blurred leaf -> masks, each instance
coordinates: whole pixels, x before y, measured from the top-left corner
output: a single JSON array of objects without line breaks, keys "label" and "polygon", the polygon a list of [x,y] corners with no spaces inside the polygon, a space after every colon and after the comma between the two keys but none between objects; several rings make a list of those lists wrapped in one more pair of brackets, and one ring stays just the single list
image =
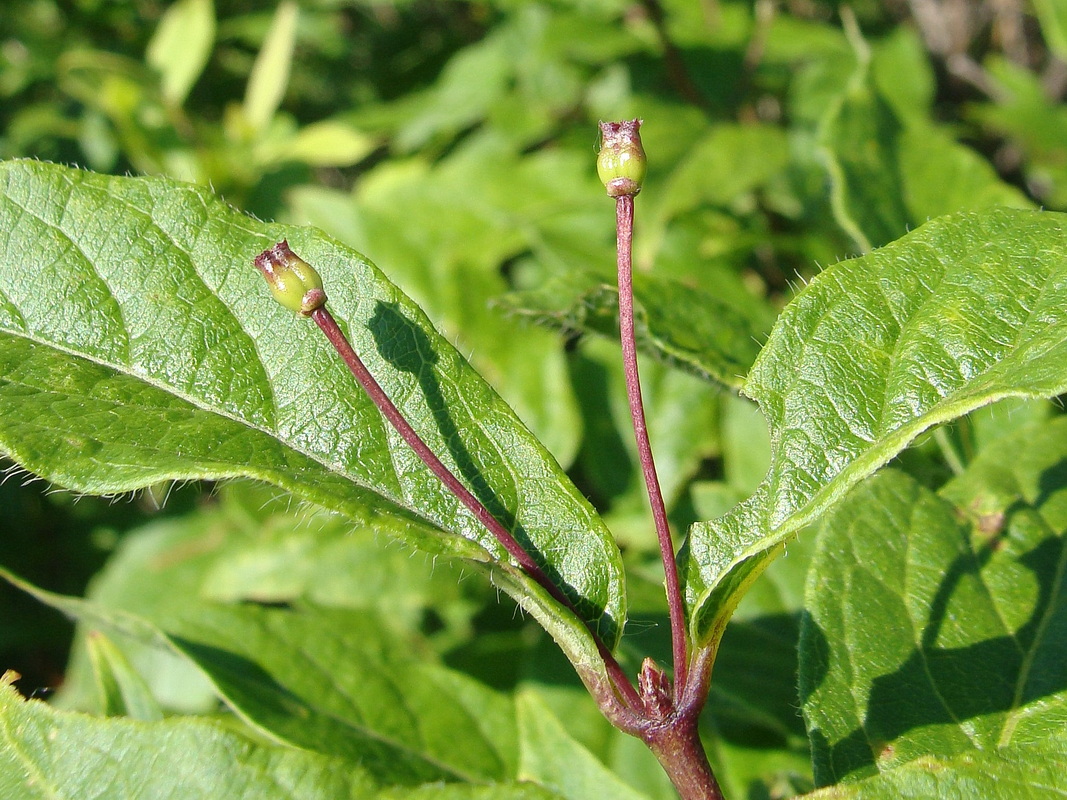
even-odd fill
[{"label": "blurred leaf", "polygon": [[318,167],[335,166],[349,166],[362,160],[378,146],[374,138],[362,133],[341,120],[325,120],[304,126],[293,135],[279,142],[268,141],[264,146],[258,149],[257,155],[266,163],[274,163],[292,160]]},{"label": "blurred leaf", "polygon": [[179,609],[160,609],[156,618],[147,620],[124,611],[39,590],[0,569],[1,576],[54,608],[89,623],[169,649],[190,660],[208,677],[218,694],[255,732],[315,752],[355,760],[380,781],[412,785],[433,780],[501,780],[513,774],[517,765],[515,724],[511,702],[465,677],[404,651],[390,631],[369,613],[332,610],[317,607],[265,608],[251,604],[227,605],[190,601]]},{"label": "blurred leaf", "polygon": [[[543,720],[527,719],[533,750],[531,762],[544,758],[545,779],[559,767],[558,755],[548,752],[549,748],[570,746],[592,760],[585,778],[603,768],[614,774],[615,780],[625,785],[627,792],[635,792],[656,800],[677,800],[677,792],[653,754],[640,739],[613,728],[600,711],[583,685],[573,677],[573,671],[548,637],[540,636],[536,647],[528,651],[523,661],[521,680],[516,691],[517,703],[527,696],[530,701],[525,711],[529,716],[547,708],[551,715]],[[648,632],[656,639],[658,632],[649,628],[650,623],[642,616],[643,608],[635,611],[637,618],[628,628],[622,656],[640,659],[651,653],[662,654],[669,660],[670,645],[669,636],[659,638],[663,644],[650,644]],[[642,605],[654,606],[659,620],[666,620],[666,607],[661,578],[653,582],[631,573],[630,589]],[[559,726],[563,726],[563,740],[557,743],[546,742],[542,737],[555,737],[559,732]],[[624,660],[624,667],[628,672],[637,670],[638,662]],[[566,778],[560,778],[557,785],[562,786]]]},{"label": "blurred leaf", "polygon": [[[759,350],[766,308],[755,298],[746,306],[738,307],[685,284],[637,272],[634,276],[636,337],[642,350],[704,378],[732,387],[739,386]],[[501,302],[512,310],[532,318],[541,323],[567,330],[593,333],[612,338],[618,337],[618,291],[613,284],[593,273],[569,271],[535,289],[508,294]]]},{"label": "blurred leaf", "polygon": [[[980,765],[986,755],[1006,749],[999,759],[1011,762],[1013,746],[1046,747],[1050,763],[1063,751],[1062,729],[1067,716],[1067,660],[1061,632],[1067,629],[1067,605],[1063,603],[1067,488],[1062,467],[1067,448],[1067,425],[1028,429],[992,448],[943,493],[962,504],[954,507],[900,472],[887,471],[850,494],[822,525],[807,592],[808,610],[801,642],[801,697],[811,737],[816,780],[821,785],[894,771],[923,758],[950,759],[966,755]],[[972,531],[959,523],[960,513],[975,514]],[[1061,772],[1044,787],[1067,789]]]},{"label": "blurred leaf", "polygon": [[431,138],[443,134],[452,134],[482,119],[495,99],[507,89],[513,66],[512,49],[517,43],[509,31],[505,28],[496,31],[478,43],[464,48],[450,60],[433,89],[421,99],[418,113],[398,132],[397,145],[404,151],[410,151],[427,143]]},{"label": "blurred leaf", "polygon": [[[98,719],[79,714],[58,712],[39,701],[21,699],[10,684],[11,672],[0,679],[0,796],[25,800],[53,800],[58,797],[158,798],[162,800],[229,798],[236,800],[318,800],[341,797],[373,800],[376,786],[358,764],[298,749],[257,742],[231,731],[217,722],[183,717],[150,724],[124,719]],[[121,753],[121,769],[116,769],[116,755]]]},{"label": "blurred leaf", "polygon": [[749,744],[720,738],[713,740],[707,749],[725,797],[766,798],[787,798],[804,795],[814,787],[810,778],[810,761],[807,753]]},{"label": "blurred leaf", "polygon": [[1054,54],[1062,61],[1067,61],[1067,3],[1062,0],[1033,0],[1033,8],[1037,15],[1045,41]]},{"label": "blurred leaf", "polygon": [[527,691],[519,694],[517,701],[521,749],[520,777],[533,780],[555,791],[568,800],[587,800],[591,797],[606,796],[619,800],[648,800],[647,796],[636,791],[621,781],[588,751],[569,736],[563,723],[554,716],[548,706],[533,693]]},{"label": "blurred leaf", "polygon": [[775,14],[766,33],[766,60],[782,73],[788,89],[788,105],[797,130],[813,131],[840,98],[856,68],[856,56],[841,28],[819,20],[804,19],[788,14]]},{"label": "blurred leaf", "polygon": [[143,721],[157,721],[163,718],[162,712],[144,681],[131,666],[120,649],[104,634],[93,630],[87,637],[87,651],[99,692],[101,713],[106,716],[126,716]]},{"label": "blurred leaf", "polygon": [[484,126],[524,148],[536,146],[557,134],[560,122],[566,120],[586,102],[586,95],[598,95],[602,105],[610,98],[612,109],[629,103],[629,86],[624,77],[605,75],[602,70],[621,63],[627,55],[645,48],[618,20],[622,10],[613,4],[552,5],[539,3],[515,3],[495,10],[497,22],[477,41],[455,52],[428,89],[394,106],[393,114],[400,118],[395,143],[401,153],[409,153],[424,147],[443,147],[467,130]]},{"label": "blurred leaf", "polygon": [[722,438],[724,479],[731,487],[746,497],[755,491],[767,473],[770,463],[770,444],[766,420],[755,405],[746,399],[728,395],[724,402],[722,416]]},{"label": "blurred leaf", "polygon": [[385,790],[375,796],[376,800],[561,800],[559,795],[533,784],[532,783],[501,783],[485,786],[466,784],[431,784],[421,787],[409,789],[394,788]]},{"label": "blurred leaf", "polygon": [[[462,572],[446,563],[431,563],[400,548],[384,546],[377,529],[354,529],[346,518],[321,512],[289,510],[290,500],[272,487],[238,483],[222,487],[217,506],[146,526],[127,535],[113,557],[93,581],[88,597],[99,604],[154,619],[173,615],[192,602],[285,604],[299,602],[363,611],[384,619],[397,638],[422,638],[425,624],[433,625],[431,642],[439,652],[467,640],[472,633],[472,616],[496,600],[493,590],[477,581],[462,581]],[[212,708],[215,696],[206,681],[188,663],[164,651],[123,639],[120,649],[147,680],[155,697],[169,709],[190,713]],[[82,647],[77,644],[56,702],[68,708],[94,709],[95,686]]]},{"label": "blurred leaf", "polygon": [[[617,541],[624,547],[659,551],[636,450],[619,345],[600,338],[583,343],[572,357],[572,373],[583,410],[585,435],[578,463],[591,491],[611,507],[608,522]],[[646,409],[646,422],[654,451],[661,488],[669,511],[676,505],[704,460],[718,453],[719,390],[693,376],[654,362],[642,363],[642,388]]]},{"label": "blurred leaf", "polygon": [[1063,369],[1067,333],[1064,244],[1067,224],[1061,214],[997,210],[959,214],[935,220],[890,246],[828,268],[799,293],[782,314],[744,386],[768,419],[772,445],[771,470],[755,494],[719,521],[694,524],[682,559],[696,640],[714,643],[738,596],[791,536],[841,498],[851,486],[886,462],[924,430],[1000,398],[1054,396],[1067,389],[1067,374]]},{"label": "blurred leaf", "polygon": [[1032,208],[1033,204],[1020,190],[1000,180],[992,166],[972,150],[955,142],[942,132],[931,128],[914,127],[907,130],[899,141],[900,168],[904,179],[904,198],[912,226],[936,217],[962,210],[977,210],[997,207]]},{"label": "blurred leaf", "polygon": [[165,100],[175,106],[181,106],[207,64],[214,44],[215,32],[215,14],[213,0],[177,0],[163,14],[146,51],[146,63],[160,73],[162,94]]},{"label": "blurred leaf", "polygon": [[718,651],[707,713],[702,718],[710,755],[725,796],[787,796],[811,788],[810,747],[797,705],[797,647],[804,604],[804,589],[815,538],[804,534],[789,544],[784,556],[775,560],[746,594],[727,626]]},{"label": "blurred leaf", "polygon": [[984,66],[998,88],[994,103],[973,104],[967,108],[968,115],[997,134],[1008,138],[1021,152],[1023,159],[1021,166],[1025,174],[1029,190],[1043,202],[1055,208],[1067,208],[1067,110],[1062,103],[1048,97],[1039,79],[1028,71],[1002,58],[990,57]]},{"label": "blurred leaf", "polygon": [[927,219],[962,210],[976,210],[998,206],[1028,207],[1032,205],[1019,191],[1001,181],[992,167],[975,153],[951,140],[924,119],[906,124],[885,99],[870,74],[868,63],[861,54],[858,67],[839,102],[822,122],[821,142],[825,149],[833,185],[832,198],[835,218],[864,252],[891,242]]},{"label": "blurred leaf", "polygon": [[[481,564],[501,548],[389,430],[318,332],[271,301],[250,261],[260,250],[287,236],[297,251],[321,269],[333,299],[332,306],[371,370],[430,444],[530,546],[612,643],[625,616],[619,552],[594,512],[541,447],[408,299],[359,255],[310,230],[265,225],[235,213],[202,189],[161,180],[109,178],[38,163],[15,163],[3,169],[0,228],[8,233],[0,259],[0,329],[6,330],[0,358],[5,359],[3,448],[27,468],[80,492],[123,492],[165,478],[247,476],[265,480],[429,550],[463,556]],[[517,569],[499,561],[494,578],[552,630],[582,668],[602,664],[585,627]]]},{"label": "blurred leaf", "polygon": [[254,131],[262,131],[268,124],[280,105],[288,86],[294,53],[299,7],[294,0],[283,0],[277,7],[269,29],[260,49],[248,80],[243,107],[246,121]]},{"label": "blurred leaf", "polygon": [[63,54],[56,65],[57,81],[64,91],[106,117],[113,127],[122,152],[140,171],[155,174],[165,172],[168,146],[175,143],[176,136],[163,106],[157,77],[142,64],[134,60],[106,52],[73,50]]},{"label": "blurred leaf", "polygon": [[1044,400],[1033,400],[1014,398],[1009,398],[972,412],[967,418],[971,429],[975,452],[979,453],[1002,437],[1011,434],[1024,427],[1047,420],[1054,412],[1054,404]]},{"label": "blurred leaf", "polygon": [[907,122],[908,126],[917,125],[930,128],[930,112],[938,88],[933,68],[919,32],[908,26],[901,26],[892,30],[887,36],[871,43],[870,80],[880,94],[892,108],[897,117]]},{"label": "blurred leaf", "polygon": [[650,221],[640,227],[641,235],[636,243],[638,250],[636,261],[647,264],[661,245],[669,222],[680,213],[705,205],[729,207],[760,188],[786,167],[789,159],[787,136],[782,129],[763,125],[738,126],[715,125],[695,143],[661,186],[653,184],[641,199],[653,205],[649,211]]}]

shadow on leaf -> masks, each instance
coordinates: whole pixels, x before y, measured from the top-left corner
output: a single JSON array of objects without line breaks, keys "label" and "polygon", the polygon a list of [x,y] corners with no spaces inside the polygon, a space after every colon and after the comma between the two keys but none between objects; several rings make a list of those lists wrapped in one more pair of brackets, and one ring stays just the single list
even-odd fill
[{"label": "shadow on leaf", "polygon": [[[1049,634],[1067,626],[1067,605],[1061,601],[1067,586],[1067,544],[1061,531],[1052,530],[1039,510],[1044,503],[1067,486],[1067,460],[1042,472],[1036,505],[1017,500],[1005,512],[1002,526],[992,531],[978,527],[973,534],[960,524],[961,553],[950,563],[928,605],[929,611],[917,646],[894,671],[874,678],[866,695],[855,700],[866,708],[862,726],[832,743],[818,727],[810,731],[813,760],[827,768],[830,774],[819,776],[821,783],[857,774],[870,774],[894,757],[898,739],[934,725],[958,728],[968,747],[982,747],[980,728],[967,722],[1020,710],[1067,688],[1067,662],[1057,656]],[[938,645],[946,637],[967,636],[967,619],[951,608],[953,597],[964,583],[981,586],[988,593],[990,605],[1000,614],[1019,599],[1005,595],[1006,589],[982,573],[997,559],[1007,559],[1033,574],[1036,595],[1028,619],[1008,634],[991,637],[957,649]],[[831,643],[818,623],[808,614],[804,619],[802,648],[810,675],[802,684],[801,704],[806,704],[828,675],[833,649],[845,646]],[[951,754],[960,750],[960,742],[931,733],[930,739]],[[1004,731],[1012,722],[992,720],[983,727]],[[1027,547],[1013,556],[1011,547]],[[858,658],[872,658],[870,653],[859,653]],[[1011,564],[1002,560],[1000,569]],[[880,657],[894,657],[890,651]]]},{"label": "shadow on leaf", "polygon": [[599,619],[604,609],[594,608],[564,580],[555,565],[538,549],[508,506],[486,479],[484,465],[480,465],[466,444],[451,414],[434,367],[439,359],[429,339],[421,329],[404,317],[396,305],[379,302],[368,325],[379,353],[391,366],[415,377],[440,435],[461,477],[468,488],[499,522],[503,524],[555,585],[560,587],[587,619]]}]

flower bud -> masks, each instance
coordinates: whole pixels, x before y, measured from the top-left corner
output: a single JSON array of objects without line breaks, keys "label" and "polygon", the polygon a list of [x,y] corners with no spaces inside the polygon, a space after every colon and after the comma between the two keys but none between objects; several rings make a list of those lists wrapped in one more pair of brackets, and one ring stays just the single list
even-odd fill
[{"label": "flower bud", "polygon": [[642,120],[636,119],[622,122],[600,122],[602,143],[597,162],[597,173],[607,189],[608,195],[612,197],[635,195],[640,191],[646,171],[646,159],[639,133]]},{"label": "flower bud", "polygon": [[306,262],[294,253],[289,247],[288,242],[284,240],[259,254],[254,261],[256,267],[260,269],[274,297],[282,306],[304,315],[308,315],[326,303],[326,297],[319,274]]}]

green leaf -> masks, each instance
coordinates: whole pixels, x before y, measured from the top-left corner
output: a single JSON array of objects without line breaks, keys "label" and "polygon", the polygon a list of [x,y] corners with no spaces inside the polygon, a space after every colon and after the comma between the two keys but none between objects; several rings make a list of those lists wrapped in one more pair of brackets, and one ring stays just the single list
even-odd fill
[{"label": "green leaf", "polygon": [[410,151],[424,145],[433,137],[450,135],[482,120],[491,106],[509,87],[509,81],[514,71],[513,49],[518,43],[512,30],[507,26],[501,26],[481,41],[463,48],[448,62],[434,86],[423,98],[417,112],[398,133],[397,144],[403,151]]},{"label": "green leaf", "polygon": [[935,217],[962,210],[978,210],[997,207],[1033,208],[1033,204],[1020,190],[1000,180],[992,166],[976,152],[954,141],[942,131],[926,126],[915,126],[904,132],[899,143],[899,157],[910,227]]},{"label": "green leaf", "polygon": [[729,396],[723,401],[722,420],[722,443],[724,480],[730,487],[743,493],[743,498],[755,491],[768,469],[770,460],[770,445],[766,421],[754,404],[744,398]]},{"label": "green leaf", "polygon": [[871,76],[866,60],[861,57],[856,71],[840,99],[823,120],[821,139],[832,181],[832,205],[836,219],[863,252],[893,241],[927,219],[956,211],[981,209],[1004,205],[1024,208],[1032,206],[1022,193],[1001,181],[989,163],[921,118],[901,119]]},{"label": "green leaf", "polygon": [[333,610],[310,606],[275,608],[244,604],[234,606],[191,600],[179,608],[157,609],[153,620],[91,602],[42,591],[0,569],[0,575],[45,603],[81,621],[172,650],[197,666],[210,681],[221,699],[246,723],[268,739],[356,761],[380,782],[413,785],[427,781],[503,780],[516,771],[516,732],[511,702],[468,678],[404,651],[392,633],[369,613]]},{"label": "green leaf", "polygon": [[762,187],[787,166],[789,158],[788,140],[783,130],[762,125],[717,125],[708,130],[700,140],[693,143],[679,164],[661,185],[652,185],[642,198],[643,204],[650,203],[647,223],[642,220],[647,214],[638,212],[641,235],[636,243],[638,251],[634,259],[640,263],[651,263],[663,242],[669,222],[681,213],[707,205],[728,208]]},{"label": "green leaf", "polygon": [[[546,153],[522,159],[498,137],[472,136],[444,160],[431,165],[417,158],[402,164],[385,164],[371,171],[352,194],[308,188],[294,195],[301,219],[358,246],[378,263],[390,264],[390,275],[434,320],[446,337],[469,355],[472,363],[565,467],[573,458],[581,431],[558,335],[530,325],[516,326],[493,301],[508,289],[504,276],[515,253],[542,240],[542,220],[569,213],[571,205],[559,190],[558,174],[582,174],[573,155]],[[520,328],[513,335],[501,336],[503,326]],[[523,185],[523,192],[512,191],[515,184]],[[593,201],[607,199],[593,193]]]},{"label": "green leaf", "polygon": [[[624,793],[634,792],[658,800],[677,800],[677,793],[659,762],[644,742],[613,727],[601,712],[585,687],[568,675],[569,668],[551,641],[542,635],[533,650],[527,651],[522,666],[522,678],[516,691],[522,749],[531,748],[524,756],[528,771],[524,775],[536,774],[544,785],[552,785],[562,794],[570,777],[575,779],[567,793],[574,795],[581,783],[595,781],[598,773],[605,768],[613,777],[607,780],[608,785],[625,784]],[[662,635],[667,614],[661,576],[647,578],[638,572],[629,575],[635,618],[624,641],[623,667],[636,669],[637,659],[651,655],[666,662],[670,653],[669,631]],[[569,774],[559,775],[558,771],[567,770],[567,752],[573,754],[572,762],[580,761]]]},{"label": "green leaf", "polygon": [[1031,400],[1015,398],[1010,398],[970,413],[967,418],[973,452],[979,452],[1000,438],[1028,425],[1044,421],[1054,414],[1055,404],[1046,400]]},{"label": "green leaf", "polygon": [[1021,153],[1024,161],[1021,165],[1029,190],[1042,201],[1060,210],[1067,205],[1067,108],[1047,94],[1040,77],[1002,57],[990,56],[983,66],[1000,90],[994,102],[973,105],[967,108],[968,115],[990,130],[987,134],[1006,137]]},{"label": "green leaf", "polygon": [[1000,800],[1029,800],[1059,796],[1065,792],[1062,765],[1067,759],[1067,743],[1059,741],[1047,746],[1018,745],[987,752],[975,751],[947,758],[922,758],[889,772],[854,783],[830,787],[805,795],[806,800],[924,800],[931,798],[969,797],[994,797]]},{"label": "green leaf", "polygon": [[92,666],[99,694],[101,712],[107,716],[125,716],[144,721],[156,721],[163,718],[162,712],[141,676],[134,670],[120,649],[105,635],[98,631],[91,631],[86,638],[86,643],[89,660]]},{"label": "green leaf", "polygon": [[513,783],[484,786],[461,784],[433,784],[412,789],[388,789],[376,796],[376,800],[560,800],[560,795],[530,783]]},{"label": "green leaf", "polygon": [[[98,719],[79,714],[58,712],[39,701],[21,699],[10,683],[12,672],[0,679],[0,797],[24,800],[54,800],[61,798],[109,797],[117,800],[150,797],[162,800],[199,800],[224,797],[238,800],[320,800],[340,797],[371,800],[376,796],[375,784],[357,764],[297,749],[256,742],[213,721],[177,718],[151,724],[123,719]],[[121,768],[116,768],[116,755],[121,754]]]},{"label": "green leaf", "polygon": [[534,780],[552,789],[568,800],[586,800],[591,797],[604,796],[619,800],[648,800],[648,796],[636,791],[623,782],[569,735],[563,723],[555,717],[547,705],[530,690],[520,693],[517,700],[520,731],[522,760],[520,770],[521,777]]},{"label": "green leaf", "polygon": [[257,56],[247,83],[243,108],[246,120],[254,131],[262,131],[270,122],[281,103],[288,85],[294,54],[299,7],[293,0],[284,0],[277,7],[269,29]]},{"label": "green leaf", "polygon": [[[659,552],[639,464],[618,343],[600,339],[583,342],[571,359],[574,382],[582,404],[585,434],[578,464],[592,492],[611,504],[608,520],[617,541],[625,547]],[[660,484],[669,511],[675,506],[705,459],[718,454],[718,425],[721,394],[715,387],[691,375],[655,362],[642,363],[642,388],[646,410],[646,422],[651,440],[655,443],[655,455]]]},{"label": "green leaf", "polygon": [[165,11],[146,51],[146,63],[160,73],[162,95],[167,102],[177,106],[182,105],[207,63],[214,43],[216,26],[213,0],[178,0]]},{"label": "green leaf", "polygon": [[1033,0],[1033,8],[1036,13],[1046,43],[1055,55],[1061,60],[1067,60],[1067,4],[1061,0]]},{"label": "green leaf", "polygon": [[[222,486],[212,506],[172,519],[153,523],[128,533],[90,587],[88,598],[98,604],[149,619],[167,619],[193,602],[282,604],[296,602],[361,611],[382,620],[398,639],[416,637],[425,645],[424,622],[433,618],[439,627],[428,640],[439,651],[469,639],[473,616],[496,600],[493,588],[478,581],[461,581],[461,565],[436,564],[395,547],[384,547],[376,529],[354,529],[345,518],[320,511],[299,513],[285,508],[290,503],[272,487],[241,482]],[[211,686],[194,666],[169,652],[123,639],[120,648],[148,683],[154,696],[169,710],[190,713],[209,711],[217,702]],[[76,644],[56,700],[66,708],[98,710],[96,681],[82,647]]]},{"label": "green leaf", "polygon": [[761,787],[770,796],[790,796],[812,787],[809,744],[796,699],[797,645],[803,611],[803,591],[814,541],[809,536],[790,543],[785,557],[775,560],[744,597],[726,629],[718,649],[707,712],[702,718],[708,750],[716,775],[726,797],[760,796],[753,787]]},{"label": "green leaf", "polygon": [[[754,608],[765,607],[770,590],[760,581],[760,590],[749,594],[763,594],[760,605],[748,603],[748,597],[724,635],[716,661],[714,681],[709,700],[716,728],[734,742],[743,742],[747,739],[758,741],[766,748],[768,739],[786,749],[808,752],[802,720],[796,708],[796,652],[802,614],[795,610],[753,614]],[[795,543],[790,545],[790,559],[778,559],[772,567],[790,563],[793,557],[801,568],[808,563],[801,553],[792,553],[800,547]],[[794,574],[803,574],[802,570],[793,570]]]},{"label": "green leaf", "polygon": [[[938,497],[901,472],[887,471],[853,492],[822,524],[807,589],[808,616],[802,633],[800,686],[818,784],[822,785],[897,770],[924,758],[953,759],[973,757],[942,769],[995,768],[999,759],[1011,761],[1011,747],[1026,746],[1032,755],[1045,746],[1050,764],[1062,754],[1067,716],[1067,625],[1067,483],[1062,466],[1067,455],[1067,419],[1030,427],[992,445]],[[1067,789],[1062,770],[1045,788]],[[1007,751],[992,761],[986,755]]]},{"label": "green leaf", "polygon": [[614,643],[625,615],[620,554],[596,514],[534,438],[407,298],[359,255],[313,230],[261,224],[227,208],[203,189],[158,179],[110,178],[39,163],[16,162],[0,169],[0,449],[28,469],[67,487],[94,494],[127,491],[166,478],[254,477],[432,551],[493,563],[495,579],[550,630],[580,668],[599,669],[600,660],[584,625],[502,558],[502,550],[387,427],[314,326],[275,305],[250,261],[257,253],[283,238],[321,271],[332,307],[368,366],[426,441],[515,530],[609,643]]},{"label": "green leaf", "polygon": [[928,119],[937,93],[937,82],[927,48],[920,33],[910,26],[900,26],[891,31],[888,35],[872,43],[870,67],[870,78],[893,109],[897,117],[924,125]]},{"label": "green leaf", "polygon": [[264,139],[256,150],[257,159],[265,164],[276,164],[288,161],[294,161],[317,167],[339,167],[350,166],[361,161],[377,147],[378,140],[339,119],[328,119],[303,126],[290,136],[279,139]]},{"label": "green leaf", "polygon": [[[766,311],[754,298],[748,303],[734,304],[712,294],[671,279],[645,274],[634,274],[636,337],[640,349],[699,376],[732,387],[738,387],[759,349],[759,339],[763,335]],[[587,332],[617,339],[618,292],[611,279],[581,270],[568,270],[534,289],[509,294],[502,300],[505,306],[538,322],[565,330]]]},{"label": "green leaf", "polygon": [[851,486],[889,460],[923,430],[1006,396],[1049,397],[1067,390],[1067,222],[1061,214],[1000,210],[952,215],[933,221],[888,247],[826,269],[786,307],[742,390],[758,402],[771,430],[772,460],[770,471],[755,494],[721,520],[693,525],[683,565],[696,641],[715,642],[739,595],[793,534],[840,499]]}]

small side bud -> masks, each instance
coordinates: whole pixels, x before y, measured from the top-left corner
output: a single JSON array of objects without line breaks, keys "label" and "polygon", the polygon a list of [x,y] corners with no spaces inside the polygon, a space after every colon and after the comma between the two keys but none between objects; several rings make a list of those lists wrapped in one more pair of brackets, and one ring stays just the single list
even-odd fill
[{"label": "small side bud", "polygon": [[614,197],[637,194],[641,189],[646,171],[646,159],[639,132],[643,120],[635,119],[621,122],[600,122],[601,146],[597,161],[597,169],[599,177],[606,187],[608,195]]},{"label": "small side bud", "polygon": [[304,315],[309,315],[316,309],[324,305],[326,301],[326,297],[319,274],[307,263],[291,250],[286,239],[259,254],[254,261],[255,265],[262,273],[275,299],[284,307]]},{"label": "small side bud", "polygon": [[653,719],[665,719],[673,709],[672,689],[670,679],[652,658],[645,658],[638,676],[639,692],[646,711]]}]

